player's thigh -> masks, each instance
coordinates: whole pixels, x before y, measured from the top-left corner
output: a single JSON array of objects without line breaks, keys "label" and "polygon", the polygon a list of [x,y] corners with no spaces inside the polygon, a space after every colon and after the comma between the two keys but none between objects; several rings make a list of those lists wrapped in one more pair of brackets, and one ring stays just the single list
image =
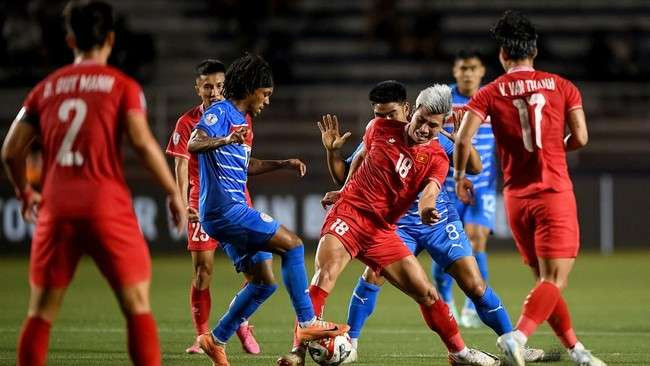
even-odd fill
[{"label": "player's thigh", "polygon": [[562,290],[568,285],[568,279],[576,258],[539,258],[539,280],[543,281],[547,281],[552,283]]},{"label": "player's thigh", "polygon": [[444,222],[434,225],[423,227],[417,239],[421,246],[425,247],[427,251],[435,262],[439,266],[447,271],[450,266],[459,259],[473,256],[472,248],[463,228],[462,222],[457,220],[450,222]]},{"label": "player's thigh", "polygon": [[312,280],[312,284],[316,285],[327,291],[333,289],[339,275],[351,260],[351,256],[339,238],[331,234],[326,234],[320,239],[315,258],[316,271]]},{"label": "player's thigh", "polygon": [[447,268],[447,272],[454,278],[463,292],[471,296],[481,297],[485,290],[485,283],[481,275],[478,265],[474,256],[466,256],[459,259],[454,262]]},{"label": "player's thigh", "polygon": [[429,280],[427,275],[422,267],[416,257],[411,254],[382,268],[382,274],[389,282],[420,304],[428,306],[440,298],[435,289],[435,288]]},{"label": "player's thigh", "polygon": [[30,262],[29,271],[31,284],[43,288],[63,288],[68,286],[73,277],[80,259],[84,252],[84,247],[88,239],[85,220],[66,220],[40,217],[36,226],[30,250]]},{"label": "player's thigh", "polygon": [[193,266],[196,272],[201,272],[210,275],[212,274],[214,265],[214,248],[209,250],[194,250],[190,251]]},{"label": "player's thigh", "polygon": [[123,215],[125,216],[103,218],[94,220],[91,225],[93,238],[86,246],[87,251],[114,289],[124,288],[133,286],[140,287],[149,282],[151,275],[151,261],[147,244],[138,225],[135,215]]},{"label": "player's thigh", "polygon": [[536,196],[533,200],[534,204],[534,215],[536,219],[535,232],[535,244],[536,254],[538,258],[552,259],[561,258],[575,258],[579,250],[579,228],[575,198],[572,191],[567,191],[563,192],[545,192]]},{"label": "player's thigh", "polygon": [[256,285],[275,285],[276,281],[273,273],[272,262],[271,258],[264,259],[260,257],[261,260],[256,260],[254,259],[250,268],[249,272],[245,273],[245,275],[248,281]]},{"label": "player's thigh", "polygon": [[149,297],[150,280],[144,280],[139,282],[133,283],[119,287],[114,288],[114,292],[117,298],[123,313],[127,315],[136,314],[143,314],[151,312]]},{"label": "player's thigh", "polygon": [[67,287],[40,287],[34,284],[31,284],[30,289],[30,296],[28,306],[28,316],[33,317],[39,317],[51,322],[55,320],[59,312]]},{"label": "player's thigh", "polygon": [[472,245],[473,250],[476,252],[482,252],[486,250],[486,246],[487,242],[491,229],[485,226],[477,224],[471,223],[466,223],[464,226],[465,232]]},{"label": "player's thigh", "polygon": [[281,224],[275,233],[266,244],[266,250],[280,254],[302,245],[301,239],[293,232],[288,229]]},{"label": "player's thigh", "polygon": [[534,268],[538,266],[536,250],[535,249],[535,226],[534,218],[530,216],[529,211],[530,204],[529,199],[511,196],[504,193],[504,200],[507,218],[517,248],[525,263]]}]

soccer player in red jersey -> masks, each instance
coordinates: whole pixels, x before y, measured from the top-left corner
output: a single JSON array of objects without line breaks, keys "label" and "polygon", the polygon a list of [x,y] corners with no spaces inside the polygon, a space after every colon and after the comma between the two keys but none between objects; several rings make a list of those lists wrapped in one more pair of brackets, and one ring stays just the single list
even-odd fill
[{"label": "soccer player in red jersey", "polygon": [[[188,213],[188,226],[187,230],[188,242],[187,249],[190,251],[194,270],[190,292],[190,309],[197,336],[209,331],[208,321],[211,307],[210,284],[214,263],[214,251],[219,245],[218,241],[208,236],[200,225],[198,214],[199,188],[199,171],[197,157],[187,151],[187,145],[193,129],[199,121],[205,109],[215,102],[223,99],[222,95],[226,68],[220,61],[213,59],[206,59],[199,64],[196,69],[195,88],[197,94],[201,99],[201,103],[183,114],[178,120],[169,141],[166,151],[168,155],[174,156],[176,181]],[[252,333],[252,326],[246,321],[241,324],[236,333],[242,344],[243,348],[247,353],[256,354],[260,353],[260,348]],[[204,353],[196,341],[186,349],[186,353]],[[247,137],[252,141],[253,134],[252,130]]]},{"label": "soccer player in red jersey", "polygon": [[[325,219],[316,255],[316,272],[308,289],[317,316],[322,315],[326,299],[332,290],[339,275],[353,258],[357,258],[416,301],[428,326],[438,334],[448,349],[450,363],[456,365],[498,365],[498,359],[481,351],[467,348],[446,303],[442,300],[414,255],[402,241],[395,231],[395,224],[422,192],[419,202],[419,212],[423,224],[434,224],[440,217],[435,208],[437,198],[449,168],[449,161],[437,138],[445,119],[452,112],[451,91],[446,85],[436,85],[422,91],[417,99],[414,113],[409,123],[377,117],[368,124],[363,140],[365,145],[353,160],[346,184],[341,191],[328,192],[323,201],[324,205],[335,203]],[[301,364],[300,355],[295,351],[277,362],[281,365]]]},{"label": "soccer player in red jersey", "polygon": [[[469,110],[460,128],[454,158],[457,169],[454,176],[459,197],[469,198],[458,182],[462,180],[472,137],[483,120],[490,116],[504,177],[504,196],[509,223],[518,249],[525,263],[531,267],[538,282],[527,297],[517,327],[518,342],[523,346],[541,322],[547,321],[567,349],[572,360],[579,365],[605,365],[602,361],[592,355],[578,340],[572,326],[567,304],[560,293],[565,287],[579,249],[579,232],[576,203],[565,157],[566,152],[578,149],[586,145],[588,137],[580,92],[571,82],[557,75],[533,69],[533,62],[537,52],[536,42],[537,34],[531,22],[519,12],[507,11],[491,30],[500,47],[499,58],[506,73],[477,92],[467,106]],[[571,133],[564,136],[566,126]]]},{"label": "soccer player in red jersey", "polygon": [[[174,223],[179,230],[185,226],[185,212],[180,195],[157,142],[148,128],[143,94],[137,82],[106,64],[114,43],[112,7],[102,1],[84,2],[72,1],[64,11],[68,33],[67,42],[74,52],[74,64],[56,70],[30,91],[2,146],[2,159],[10,179],[22,203],[23,217],[29,221],[37,221],[31,247],[30,266],[30,281],[31,291],[27,317],[20,335],[17,352],[17,365],[44,365],[46,361],[50,328],[59,311],[67,287],[83,254],[91,256],[113,289],[127,322],[128,348],[131,359],[135,365],[161,365],[161,355],[156,326],[149,304],[149,289],[151,266],[148,248],[137,222],[132,206],[131,197],[123,176],[121,142],[125,134],[157,181],[166,191]],[[42,195],[31,189],[25,174],[25,158],[31,143],[37,138],[42,141],[44,158]]]}]

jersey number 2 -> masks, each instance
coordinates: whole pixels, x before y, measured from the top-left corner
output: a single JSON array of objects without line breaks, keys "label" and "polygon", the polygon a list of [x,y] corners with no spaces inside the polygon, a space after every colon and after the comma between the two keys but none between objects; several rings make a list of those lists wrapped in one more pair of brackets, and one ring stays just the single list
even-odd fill
[{"label": "jersey number 2", "polygon": [[74,116],[59,148],[56,159],[59,164],[64,167],[75,166],[82,166],[84,159],[80,152],[76,151],[72,151],[72,146],[81,127],[85,119],[87,112],[87,106],[84,100],[76,98],[64,100],[60,106],[58,112],[58,117],[60,122],[64,123],[68,122],[70,112],[75,111]]},{"label": "jersey number 2", "polygon": [[528,110],[528,106],[534,106],[534,114],[533,119],[535,131],[535,144],[540,150],[542,147],[542,131],[541,127],[542,123],[542,111],[546,103],[546,100],[543,94],[535,93],[525,98],[519,99],[513,99],[512,102],[518,111],[522,133],[522,137],[524,146],[527,151],[533,152],[534,148],[532,139],[530,118]]}]

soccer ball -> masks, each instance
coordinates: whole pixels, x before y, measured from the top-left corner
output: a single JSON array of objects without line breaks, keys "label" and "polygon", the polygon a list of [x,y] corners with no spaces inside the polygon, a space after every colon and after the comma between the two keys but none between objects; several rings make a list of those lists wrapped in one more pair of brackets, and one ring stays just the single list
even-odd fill
[{"label": "soccer ball", "polygon": [[350,354],[352,350],[352,345],[349,338],[348,333],[334,337],[330,337],[308,342],[308,351],[314,361],[321,366],[333,366],[340,365]]}]

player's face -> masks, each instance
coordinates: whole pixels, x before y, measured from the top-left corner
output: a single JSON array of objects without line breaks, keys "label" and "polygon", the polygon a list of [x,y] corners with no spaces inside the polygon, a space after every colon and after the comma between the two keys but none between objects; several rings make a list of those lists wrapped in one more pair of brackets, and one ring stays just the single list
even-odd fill
[{"label": "player's face", "polygon": [[273,92],[273,87],[267,87],[265,88],[257,88],[254,93],[248,96],[249,101],[248,106],[249,106],[248,111],[252,116],[258,116],[265,107],[270,104],[270,98]]},{"label": "player's face", "polygon": [[462,59],[455,61],[453,69],[453,75],[460,90],[463,91],[475,91],[479,88],[481,81],[485,74],[485,68],[478,58],[474,57],[475,58]]},{"label": "player's face", "polygon": [[215,102],[219,101],[223,99],[222,95],[223,91],[225,77],[225,73],[214,73],[197,77],[195,87],[197,94],[201,99],[204,105],[208,106]]},{"label": "player's face", "polygon": [[393,102],[389,103],[373,103],[373,112],[375,117],[401,121],[406,122],[408,121],[409,105],[408,103],[402,103]]},{"label": "player's face", "polygon": [[407,129],[407,132],[410,138],[417,144],[425,143],[437,136],[441,129],[444,121],[444,114],[434,114],[430,112],[423,107],[419,107],[415,112],[412,117]]}]

